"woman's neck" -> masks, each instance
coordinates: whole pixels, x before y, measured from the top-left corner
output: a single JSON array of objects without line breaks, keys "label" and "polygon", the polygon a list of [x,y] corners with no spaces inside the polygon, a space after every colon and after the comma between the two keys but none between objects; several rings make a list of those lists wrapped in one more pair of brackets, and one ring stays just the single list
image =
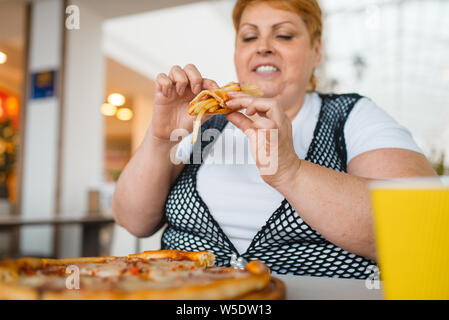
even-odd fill
[{"label": "woman's neck", "polygon": [[291,121],[293,121],[296,117],[303,106],[304,102],[305,102],[306,94],[304,94],[298,99],[296,103],[291,104],[287,107],[283,107],[283,109],[284,111]]}]

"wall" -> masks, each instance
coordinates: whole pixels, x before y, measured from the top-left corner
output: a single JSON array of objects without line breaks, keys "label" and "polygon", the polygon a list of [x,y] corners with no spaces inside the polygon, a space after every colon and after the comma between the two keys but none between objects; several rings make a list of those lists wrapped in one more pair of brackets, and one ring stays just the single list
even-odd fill
[{"label": "wall", "polygon": [[[125,106],[131,107],[134,113],[133,119],[128,122],[123,122],[106,116],[105,127],[106,138],[112,140],[130,140],[132,153],[138,148],[144,136],[151,121],[152,109],[155,85],[154,81],[110,58],[106,58],[106,95],[115,92],[119,92],[125,95],[127,99]],[[115,226],[111,247],[111,254],[120,256],[139,251],[155,249],[160,249],[160,238],[162,230],[151,237],[143,239],[137,239],[122,227]],[[115,186],[112,184],[106,188],[111,194]],[[107,201],[105,205],[111,205]]]},{"label": "wall", "polygon": [[[58,152],[57,146],[59,133],[58,127],[60,106],[57,96],[43,99],[27,101],[25,105],[26,111],[25,127],[22,199],[22,216],[28,218],[36,218],[53,217],[55,208],[55,197],[57,182],[56,172]],[[61,65],[62,27],[59,23],[62,19],[62,2],[57,0],[45,0],[33,4],[31,15],[31,31],[29,68],[30,73],[47,70],[59,70]],[[21,251],[26,254],[50,255],[52,251],[53,232],[51,227],[41,226],[23,228],[21,234]]]},{"label": "wall", "polygon": [[[65,216],[85,216],[87,207],[87,193],[89,189],[99,189],[103,180],[103,119],[99,108],[103,101],[104,91],[104,59],[101,48],[102,36],[101,26],[103,20],[98,16],[87,6],[85,1],[71,1],[71,4],[79,5],[80,13],[80,29],[67,30],[64,97],[61,170],[61,214]],[[80,243],[81,231],[79,227],[65,227],[61,232],[59,253],[60,257],[77,256],[81,254]]]}]

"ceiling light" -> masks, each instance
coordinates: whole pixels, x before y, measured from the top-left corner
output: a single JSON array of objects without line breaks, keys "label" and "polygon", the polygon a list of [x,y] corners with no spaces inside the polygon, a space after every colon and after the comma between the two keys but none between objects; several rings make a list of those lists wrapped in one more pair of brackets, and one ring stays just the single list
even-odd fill
[{"label": "ceiling light", "polygon": [[106,116],[113,116],[115,115],[117,111],[117,107],[109,103],[103,103],[101,107],[101,113]]},{"label": "ceiling light", "polygon": [[122,106],[125,102],[125,98],[122,94],[118,93],[113,93],[108,96],[107,101],[111,104],[117,106]]},{"label": "ceiling light", "polygon": [[19,102],[17,98],[13,96],[7,97],[5,105],[7,113],[10,117],[17,117],[19,114]]},{"label": "ceiling light", "polygon": [[119,120],[126,121],[131,120],[133,116],[133,113],[131,109],[127,108],[120,108],[117,112],[117,114],[116,115]]},{"label": "ceiling light", "polygon": [[6,63],[7,60],[7,56],[4,52],[0,51],[0,64],[2,64]]}]

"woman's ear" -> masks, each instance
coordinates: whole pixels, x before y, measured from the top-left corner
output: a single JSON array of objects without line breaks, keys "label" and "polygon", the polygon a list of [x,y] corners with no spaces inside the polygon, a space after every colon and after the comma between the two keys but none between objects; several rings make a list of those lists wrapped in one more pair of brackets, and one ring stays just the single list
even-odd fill
[{"label": "woman's ear", "polygon": [[322,58],[322,44],[321,39],[317,39],[319,40],[315,40],[313,47],[314,55],[314,68],[316,68],[320,65]]}]

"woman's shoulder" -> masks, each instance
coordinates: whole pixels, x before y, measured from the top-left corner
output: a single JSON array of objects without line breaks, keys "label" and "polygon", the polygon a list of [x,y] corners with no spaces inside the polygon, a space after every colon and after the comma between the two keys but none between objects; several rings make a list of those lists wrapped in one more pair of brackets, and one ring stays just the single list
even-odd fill
[{"label": "woman's shoulder", "polygon": [[406,149],[420,153],[423,153],[413,138],[411,131],[400,123],[390,115],[388,111],[379,106],[373,99],[357,94],[351,93],[349,94],[331,94],[332,98],[340,97],[357,98],[347,118],[344,128],[344,133],[348,155],[348,163],[353,158],[362,153],[376,149],[391,148],[397,148]]},{"label": "woman's shoulder", "polygon": [[341,98],[356,98],[358,99],[363,98],[365,97],[355,92],[349,93],[340,93],[330,92],[324,93],[319,91],[315,91],[311,93],[318,95],[321,99],[326,99],[335,100]]},{"label": "woman's shoulder", "polygon": [[327,105],[334,109],[336,105],[348,109],[348,121],[351,121],[351,119],[356,118],[359,123],[360,117],[364,118],[368,121],[372,120],[373,121],[379,120],[380,121],[388,121],[396,123],[396,121],[389,115],[387,111],[383,109],[369,97],[356,93],[322,93],[316,91],[310,94],[321,101],[321,106]]},{"label": "woman's shoulder", "polygon": [[355,105],[359,102],[363,100],[371,100],[364,96],[357,93],[333,93],[335,92],[325,93],[316,91],[311,94],[319,99],[320,99],[322,106],[329,106],[333,108],[337,107],[346,108],[348,109],[349,113]]}]

